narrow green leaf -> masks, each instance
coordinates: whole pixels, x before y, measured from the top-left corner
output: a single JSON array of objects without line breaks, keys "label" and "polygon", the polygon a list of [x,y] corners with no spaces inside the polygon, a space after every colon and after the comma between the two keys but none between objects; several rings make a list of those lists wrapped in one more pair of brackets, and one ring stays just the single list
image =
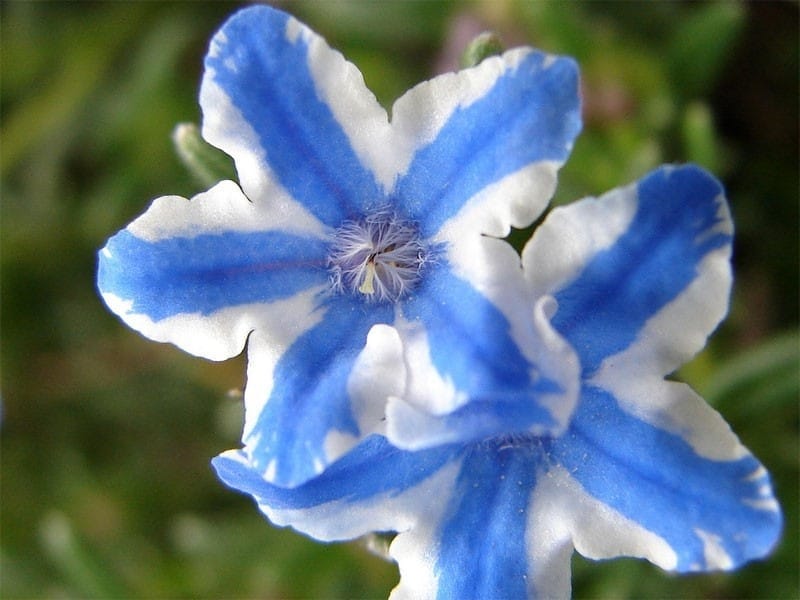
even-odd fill
[{"label": "narrow green leaf", "polygon": [[92,556],[76,534],[66,515],[59,512],[50,513],[42,522],[40,531],[42,544],[45,551],[64,579],[83,598],[119,598],[127,596],[124,585],[113,578],[110,571],[99,564],[97,557]]},{"label": "narrow green leaf", "polygon": [[794,331],[773,338],[756,347],[741,354],[717,368],[702,390],[704,396],[713,404],[718,406],[725,404],[726,415],[733,410],[746,412],[763,409],[770,405],[787,401],[796,402],[797,393],[800,389],[800,332]]}]

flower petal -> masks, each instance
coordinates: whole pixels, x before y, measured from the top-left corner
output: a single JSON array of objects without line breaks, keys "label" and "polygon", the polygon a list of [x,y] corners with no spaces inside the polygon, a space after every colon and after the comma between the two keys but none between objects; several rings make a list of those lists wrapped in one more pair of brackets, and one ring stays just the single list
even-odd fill
[{"label": "flower petal", "polygon": [[[430,266],[425,278],[413,296],[403,303],[401,311],[409,334],[426,336],[432,362],[442,376],[452,381],[457,395],[464,394],[464,401],[473,394],[514,394],[521,388],[527,387],[531,380],[531,366],[513,342],[510,335],[511,325],[501,312],[468,283],[454,276],[447,264],[441,262]],[[425,382],[421,381],[418,386],[411,384],[412,390],[424,386]],[[407,332],[401,329],[401,337]]]},{"label": "flower petal", "polygon": [[[519,172],[519,180],[503,188],[509,197],[490,195],[483,201],[498,200],[498,211],[508,214],[518,226],[528,225],[535,217],[536,202],[531,204],[529,184],[548,180],[547,195],[551,193],[555,170],[567,157],[580,127],[577,66],[571,59],[549,56],[531,49],[516,49],[497,57],[491,57],[472,69],[441,76],[412,90],[395,104],[393,122],[399,136],[415,136],[431,140],[415,153],[407,171],[400,177],[394,191],[399,207],[407,218],[418,221],[424,237],[431,237],[471,199],[485,188]],[[472,225],[507,233],[510,222],[495,225],[491,221]],[[548,176],[524,168],[541,161],[549,162]]]},{"label": "flower petal", "polygon": [[[253,201],[272,203],[282,208],[287,194],[324,224],[335,227],[348,217],[362,214],[365,207],[380,204],[384,195],[373,174],[362,163],[339,119],[353,120],[362,128],[387,129],[388,119],[364,84],[361,74],[339,54],[328,47],[324,40],[289,15],[266,6],[258,6],[241,10],[228,20],[211,42],[200,97],[203,114],[203,137],[234,157],[244,191]],[[334,85],[339,98],[337,106],[351,106],[346,114],[336,114],[322,92],[330,92]]]},{"label": "flower petal", "polygon": [[[436,262],[416,294],[404,303],[396,325],[401,336],[409,381],[402,397],[391,400],[387,408],[387,434],[392,442],[403,448],[420,448],[443,443],[466,442],[509,433],[550,434],[564,429],[575,402],[579,387],[577,359],[572,351],[550,327],[546,313],[547,300],[541,301],[531,317],[517,259],[505,256],[505,250],[516,256],[504,241],[482,238],[488,258],[499,258],[497,262],[488,261],[485,270],[491,271],[490,265],[496,267],[499,291],[503,279],[510,299],[499,296],[500,306],[495,305],[479,291],[451,272],[446,261]],[[512,270],[503,268],[508,262]]]},{"label": "flower petal", "polygon": [[[283,488],[266,482],[242,451],[228,451],[213,460],[219,478],[230,487],[253,496],[262,511],[275,525],[290,526],[323,541],[346,540],[375,531],[399,531],[389,550],[400,566],[401,580],[391,598],[448,597],[492,598],[536,596],[547,578],[534,576],[535,559],[549,564],[562,563],[569,569],[569,553],[559,552],[555,558],[536,549],[552,536],[548,529],[531,532],[533,492],[542,466],[540,447],[533,442],[517,448],[514,444],[452,445],[416,452],[399,451],[380,436],[370,436],[319,476],[296,488]],[[570,586],[566,579],[566,593],[559,587],[557,596],[567,596]],[[543,590],[553,593],[557,588],[551,585]]]},{"label": "flower petal", "polygon": [[573,547],[563,528],[541,517],[547,516],[547,506],[542,504],[539,489],[549,484],[545,470],[546,458],[534,437],[492,441],[465,448],[457,478],[451,487],[437,490],[436,501],[447,506],[443,511],[427,513],[410,530],[397,536],[389,550],[400,566],[401,582],[390,597],[394,600],[402,598],[568,598],[570,591],[570,558]]},{"label": "flower petal", "polygon": [[552,323],[579,353],[584,374],[587,378],[597,371],[603,361],[626,350],[636,354],[635,362],[664,376],[696,353],[726,312],[731,281],[729,260],[731,248],[732,223],[719,181],[696,166],[662,167],[633,185],[615,190],[598,199],[590,199],[553,211],[523,251],[523,264],[535,294],[554,294],[559,306]]},{"label": "flower petal", "polygon": [[154,340],[171,342],[191,353],[217,360],[228,358],[240,352],[250,331],[257,327],[267,304],[282,301],[284,309],[291,308],[291,298],[298,292],[323,285],[328,277],[325,267],[326,245],[322,239],[276,230],[257,230],[253,224],[258,212],[233,182],[223,182],[189,201],[179,197],[163,197],[156,200],[145,214],[109,240],[99,254],[97,279],[99,291],[110,308],[132,327]]},{"label": "flower petal", "polygon": [[[434,447],[441,444],[472,442],[512,433],[530,432],[535,434],[555,430],[558,425],[544,407],[532,401],[520,392],[522,398],[475,400],[446,415],[433,415],[397,397],[389,399],[386,410],[387,434],[392,443],[399,447],[413,450]],[[538,392],[552,392],[543,385],[531,385],[527,393],[532,396]]]},{"label": "flower petal", "polygon": [[[717,423],[718,416],[712,411],[697,411],[692,431],[684,436],[661,429],[637,418],[622,408],[611,392],[587,385],[568,432],[551,442],[550,455],[590,495],[626,519],[639,524],[646,535],[654,535],[668,545],[647,543],[641,537],[637,553],[664,568],[681,572],[733,568],[769,552],[781,531],[781,514],[765,470],[728,429],[724,435]],[[583,542],[593,558],[609,558],[628,551],[634,542],[621,530],[619,536]],[[737,458],[716,460],[705,457],[696,451],[690,440],[699,438],[704,430],[718,443],[725,446],[723,453]],[[681,396],[676,402],[703,403],[687,386],[663,382],[663,389],[653,392]],[[582,518],[574,524],[574,531],[580,530]]]},{"label": "flower petal", "polygon": [[438,597],[451,598],[522,598],[528,594],[528,566],[525,535],[527,512],[531,492],[536,482],[535,453],[512,448],[505,451],[476,446],[466,456],[444,521],[438,531],[440,546],[435,568],[439,575]]},{"label": "flower petal", "polygon": [[531,560],[531,576],[535,590],[535,598],[569,598],[571,585],[571,558],[576,548],[584,556],[597,559],[610,556],[647,556],[662,567],[676,564],[675,554],[665,541],[587,493],[563,467],[550,465],[545,476],[540,476],[530,505],[527,535]]},{"label": "flower petal", "polygon": [[[375,366],[375,361],[365,361],[361,354],[370,329],[377,323],[391,321],[394,312],[390,305],[378,305],[365,312],[363,303],[343,296],[327,299],[313,314],[315,322],[301,332],[282,353],[271,345],[267,336],[254,331],[248,346],[248,383],[245,393],[246,417],[243,442],[252,463],[268,481],[285,486],[296,486],[316,475],[369,432],[363,415],[354,411],[382,414],[383,398],[371,398],[378,403],[377,409],[364,405],[363,390],[370,385],[362,380],[354,386],[353,381],[360,378],[375,382],[372,386],[375,394],[398,387],[375,380],[386,375],[387,369],[381,368],[371,373],[364,372]],[[385,348],[389,363],[394,355],[399,360],[399,348]],[[402,369],[394,377],[402,378]],[[370,348],[375,350],[375,336]]]},{"label": "flower petal", "polygon": [[264,479],[259,468],[255,467],[243,451],[228,451],[211,461],[220,479],[229,487],[253,496],[260,508],[273,523],[280,526],[289,526],[323,541],[346,540],[375,531],[402,531],[410,527],[420,512],[437,509],[425,500],[442,487],[452,487],[459,447],[442,447],[424,452],[413,453],[401,451],[392,446],[382,436],[374,435],[368,437],[342,458],[316,477],[297,487],[287,488],[274,485]]}]

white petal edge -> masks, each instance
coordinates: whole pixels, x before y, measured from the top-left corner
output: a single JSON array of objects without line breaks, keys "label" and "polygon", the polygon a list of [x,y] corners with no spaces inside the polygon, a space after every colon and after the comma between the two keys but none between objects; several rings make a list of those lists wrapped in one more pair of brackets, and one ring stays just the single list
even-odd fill
[{"label": "white petal edge", "polygon": [[296,310],[302,302],[299,294],[292,298],[268,304],[256,303],[230,307],[219,310],[209,315],[203,315],[199,313],[181,314],[156,321],[145,315],[130,312],[132,301],[119,298],[113,294],[107,293],[102,297],[111,310],[118,315],[132,328],[153,341],[171,343],[190,354],[215,361],[226,360],[241,353],[251,332],[262,327],[270,327],[284,318],[287,310]]},{"label": "white petal edge", "polygon": [[677,556],[667,542],[589,495],[565,469],[557,466],[539,478],[532,497],[526,534],[526,541],[530,549],[533,579],[532,587],[536,597],[551,598],[569,598],[571,588],[569,560],[573,546],[581,555],[591,559],[602,559],[623,556],[646,558],[663,569],[670,570],[677,566]]},{"label": "white petal edge", "polygon": [[635,215],[638,205],[638,196],[636,184],[615,189],[597,198],[591,197],[573,203],[567,206],[555,208],[537,229],[522,251],[522,263],[524,272],[534,297],[554,294],[575,279],[594,255],[612,246],[629,227]]},{"label": "white petal edge", "polygon": [[444,223],[434,237],[435,241],[456,244],[471,234],[480,234],[502,239],[509,235],[511,226],[521,228],[529,226],[546,208],[556,189],[558,170],[562,163],[555,161],[540,161],[524,167],[487,186],[468,200],[458,212]]},{"label": "white petal edge", "polygon": [[155,199],[145,213],[129,224],[126,229],[138,238],[150,242],[175,237],[194,237],[201,234],[212,234],[227,231],[255,231],[256,227],[252,218],[254,208],[233,181],[222,181],[205,192],[194,196],[191,200],[178,196],[165,196]]},{"label": "white petal edge", "polygon": [[443,376],[433,364],[431,357],[427,329],[419,322],[406,320],[399,314],[395,320],[395,326],[400,336],[407,379],[403,395],[404,400],[432,414],[446,414],[464,405],[469,399],[466,394],[457,390],[450,376]]},{"label": "white petal edge", "polygon": [[414,155],[419,149],[433,141],[447,121],[457,109],[465,108],[486,95],[501,76],[517,67],[532,50],[528,48],[516,48],[501,55],[488,58],[475,67],[452,73],[446,73],[419,84],[409,90],[394,103],[391,112],[391,123],[393,132],[392,153],[385,153],[385,147],[374,146],[375,155],[370,157],[369,161],[381,182],[390,190],[396,177],[406,172]]},{"label": "white petal edge", "polygon": [[704,558],[706,564],[702,567],[698,565],[698,571],[702,568],[720,570],[729,570],[733,568],[734,564],[732,559],[727,553],[721,543],[721,538],[714,534],[699,528],[695,528],[694,533],[701,539],[704,549]]},{"label": "white petal edge", "polygon": [[[531,364],[531,384],[543,376],[552,380],[562,388],[555,394],[542,394],[538,401],[550,410],[555,420],[565,426],[577,403],[580,390],[580,368],[577,355],[567,342],[551,327],[550,320],[557,307],[552,297],[541,297],[533,302],[522,273],[519,257],[511,246],[503,240],[485,236],[454,236],[447,243],[447,259],[455,275],[466,280],[498,309],[508,321],[510,335],[524,356]],[[452,382],[442,379],[431,362],[423,331],[409,335],[409,326],[399,324],[408,363],[409,383],[404,400],[433,414],[443,414],[461,407],[469,399],[453,388]],[[425,380],[437,382],[432,389]],[[421,330],[422,326],[415,324],[416,329]]]},{"label": "white petal edge", "polygon": [[731,246],[727,244],[707,254],[698,266],[698,274],[682,292],[646,322],[631,345],[623,351],[606,358],[601,365],[596,376],[606,380],[614,378],[614,373],[621,369],[629,373],[633,372],[649,374],[668,375],[685,363],[704,347],[709,336],[728,312],[730,293],[733,278],[730,262]]},{"label": "white petal edge", "polygon": [[[389,596],[389,600],[415,600],[436,598],[438,589],[438,575],[435,570],[437,559],[437,552],[440,542],[436,537],[446,516],[446,512],[450,504],[450,494],[443,495],[442,490],[456,490],[456,479],[461,470],[461,461],[457,460],[447,465],[424,483],[426,495],[420,495],[420,503],[411,510],[416,515],[413,525],[408,531],[400,532],[392,542],[389,552],[399,566],[400,580]],[[419,507],[426,507],[423,512]]]},{"label": "white petal edge", "polygon": [[[385,435],[385,409],[388,398],[403,395],[406,375],[403,362],[401,342],[397,331],[391,326],[379,324],[372,327],[368,333],[365,346],[356,359],[347,382],[347,389],[351,402],[351,407],[363,438],[374,433]],[[329,464],[342,455],[359,441],[356,437],[333,430],[326,439],[325,447]]]},{"label": "white petal edge", "polygon": [[683,438],[699,456],[716,461],[730,461],[742,458],[750,454],[723,418],[686,384],[663,380],[660,376],[643,374],[633,364],[623,368],[603,369],[589,382],[609,391],[614,395],[622,409],[642,421]]},{"label": "white petal edge", "polygon": [[292,41],[301,35],[308,45],[308,66],[319,96],[329,107],[348,138],[354,151],[363,164],[372,171],[387,193],[393,185],[397,169],[395,163],[401,151],[386,111],[366,85],[362,73],[338,51],[331,48],[323,38],[295,19],[290,19],[286,30]]},{"label": "white petal edge", "polygon": [[[440,418],[445,415],[458,409],[468,402],[469,398],[462,393],[457,392],[450,380],[442,378],[432,363],[425,342],[426,336],[423,331],[404,343],[409,374],[409,384],[403,397],[391,397],[386,406],[387,436],[392,443],[403,449],[414,450],[463,441],[458,432]],[[550,325],[549,318],[554,312],[555,306],[553,298],[541,298],[534,308],[532,321],[541,346],[550,350],[543,353],[543,360],[552,361],[554,369],[566,369],[571,375],[559,382],[565,386],[560,391],[550,394],[541,393],[536,401],[549,411],[556,422],[566,427],[577,402],[580,387],[578,361],[571,348]],[[554,430],[550,428],[533,427],[527,432],[536,435],[552,435]],[[539,375],[539,371],[531,371],[531,386]],[[441,391],[441,396],[434,393],[437,389]]]},{"label": "white petal edge", "polygon": [[531,50],[523,47],[484,61],[475,68],[445,74],[419,84],[400,97],[393,105],[391,123],[387,114],[366,86],[360,71],[337,51],[331,49],[322,38],[295,21],[293,35],[303,35],[309,45],[309,67],[321,97],[328,104],[359,158],[374,174],[387,193],[392,190],[398,177],[406,172],[416,152],[435,139],[442,127],[457,109],[466,107],[483,97],[492,87],[500,76],[517,66]]},{"label": "white petal edge", "polygon": [[[339,500],[301,509],[276,509],[260,503],[259,508],[274,525],[282,527],[289,526],[318,540],[326,542],[350,540],[375,531],[429,531],[439,522],[446,507],[446,502],[430,502],[430,498],[441,498],[441,489],[453,489],[460,466],[460,460],[453,460],[415,486],[400,493],[389,492],[364,500],[349,502]],[[407,552],[396,553],[392,548],[392,556],[399,561],[414,563],[414,554],[420,539],[425,537],[425,533],[406,544]],[[237,450],[231,450],[220,455],[247,464],[242,452]],[[426,507],[424,512],[419,507]]]},{"label": "white petal edge", "polygon": [[276,364],[286,349],[301,335],[319,323],[324,317],[324,310],[316,310],[318,295],[325,288],[317,287],[308,289],[289,298],[264,305],[259,305],[257,310],[252,311],[251,333],[248,342],[247,382],[244,395],[245,407],[245,420],[242,438],[245,444],[255,443],[254,430],[259,417],[271,394],[274,382],[273,374]]},{"label": "white petal edge", "polygon": [[664,381],[663,376],[672,372],[691,357],[705,345],[708,336],[727,313],[732,276],[730,264],[730,246],[726,245],[709,253],[700,264],[697,276],[682,293],[645,323],[635,342],[624,351],[606,358],[590,382],[609,391],[618,399],[622,408],[645,422],[683,437],[700,456],[718,461],[735,460],[749,454],[723,418],[689,387],[680,383]]},{"label": "white petal edge", "polygon": [[259,230],[278,229],[288,232],[323,237],[329,234],[327,228],[301,204],[294,199],[279,183],[269,167],[264,149],[258,136],[222,88],[215,83],[213,70],[209,69],[202,82],[200,92],[200,104],[203,109],[202,136],[214,146],[226,148],[234,160],[243,191],[252,202],[252,227]]},{"label": "white petal edge", "polygon": [[189,200],[179,196],[166,196],[155,199],[147,211],[128,225],[127,230],[140,239],[152,242],[174,237],[193,237],[203,234],[217,234],[229,231],[248,232],[279,230],[289,233],[305,233],[321,238],[325,233],[321,224],[302,227],[303,219],[289,221],[285,219],[279,220],[264,205],[251,203],[236,183],[229,181],[222,181],[208,190],[193,197]]},{"label": "white petal edge", "polygon": [[557,310],[557,304],[551,296],[533,297],[526,287],[519,257],[513,247],[505,241],[485,236],[464,236],[449,242],[447,248],[447,259],[454,274],[467,281],[496,307],[509,322],[511,336],[525,357],[539,368],[540,372],[531,371],[532,380],[543,374],[552,378],[553,373],[559,374],[555,379],[565,387],[564,392],[573,397],[568,402],[574,405],[578,398],[580,369],[577,356],[570,346],[550,325],[550,320]]}]

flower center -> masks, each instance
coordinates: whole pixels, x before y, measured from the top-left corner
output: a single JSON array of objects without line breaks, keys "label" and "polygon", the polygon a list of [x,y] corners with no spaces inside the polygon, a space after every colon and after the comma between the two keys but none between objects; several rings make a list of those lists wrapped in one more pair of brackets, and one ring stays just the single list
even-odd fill
[{"label": "flower center", "polygon": [[411,223],[400,219],[390,211],[378,211],[359,221],[347,221],[335,231],[328,260],[334,290],[360,296],[369,301],[396,301],[412,290],[419,279],[422,268],[428,257],[427,245],[421,240],[417,228]]}]

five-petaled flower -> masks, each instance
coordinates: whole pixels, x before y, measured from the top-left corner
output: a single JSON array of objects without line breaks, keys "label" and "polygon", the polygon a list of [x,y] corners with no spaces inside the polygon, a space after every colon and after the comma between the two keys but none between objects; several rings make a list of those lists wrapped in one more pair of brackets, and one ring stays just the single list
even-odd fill
[{"label": "five-petaled flower", "polygon": [[[213,460],[220,478],[232,487],[252,495],[264,513],[277,525],[290,525],[321,540],[345,540],[374,531],[398,531],[389,551],[399,564],[401,578],[392,598],[564,598],[570,594],[570,558],[574,549],[595,560],[625,555],[646,558],[664,569],[687,572],[734,568],[771,550],[781,530],[781,514],[765,469],[740,443],[721,417],[686,385],[663,379],[700,349],[726,311],[731,280],[729,262],[732,227],[722,190],[714,178],[696,167],[663,167],[633,185],[553,211],[538,229],[522,254],[531,306],[540,298],[552,298],[553,324],[580,355],[581,398],[566,431],[559,435],[504,434],[468,444],[448,444],[412,451],[398,449],[378,435],[368,438],[318,477],[292,490],[268,484],[242,451],[229,451]],[[420,425],[412,420],[402,420],[409,438]],[[435,417],[421,412],[416,415],[422,423]]]},{"label": "five-petaled flower", "polygon": [[564,597],[570,590],[569,559],[574,549],[592,558],[634,555],[679,572],[733,568],[770,550],[780,531],[781,515],[766,472],[713,410],[686,385],[664,379],[699,350],[728,309],[732,225],[720,183],[696,166],[663,167],[634,184],[551,212],[519,257],[503,239],[512,226],[527,226],[543,212],[580,125],[575,63],[524,47],[421,84],[394,103],[391,121],[366,88],[358,70],[301,23],[267,6],[237,12],[212,39],[200,96],[205,138],[234,157],[241,186],[227,180],[192,199],[163,197],[101,250],[97,284],[108,306],[142,334],[212,359],[225,359],[248,347],[243,448],[215,458],[217,473],[230,486],[252,495],[269,518],[324,540],[343,540],[377,531],[399,532],[390,549],[402,571],[396,597]]},{"label": "five-petaled flower", "polygon": [[511,226],[528,226],[542,211],[554,189],[557,170],[567,156],[580,127],[577,68],[573,61],[521,47],[462,72],[443,75],[413,88],[393,105],[391,121],[366,87],[358,70],[305,26],[281,12],[261,5],[238,12],[212,38],[200,95],[204,138],[234,157],[241,186],[225,181],[189,201],[179,197],[159,197],[145,214],[108,241],[99,258],[98,286],[108,306],[142,334],[211,359],[227,359],[247,347],[246,422],[242,439],[251,461],[278,485],[297,485],[317,474],[366,435],[383,432],[385,399],[400,395],[411,404],[458,415],[449,431],[431,431],[429,443],[453,439],[477,439],[509,429],[534,433],[562,430],[577,398],[576,360],[544,320],[532,321],[518,291],[523,285],[519,258],[504,240]]}]

